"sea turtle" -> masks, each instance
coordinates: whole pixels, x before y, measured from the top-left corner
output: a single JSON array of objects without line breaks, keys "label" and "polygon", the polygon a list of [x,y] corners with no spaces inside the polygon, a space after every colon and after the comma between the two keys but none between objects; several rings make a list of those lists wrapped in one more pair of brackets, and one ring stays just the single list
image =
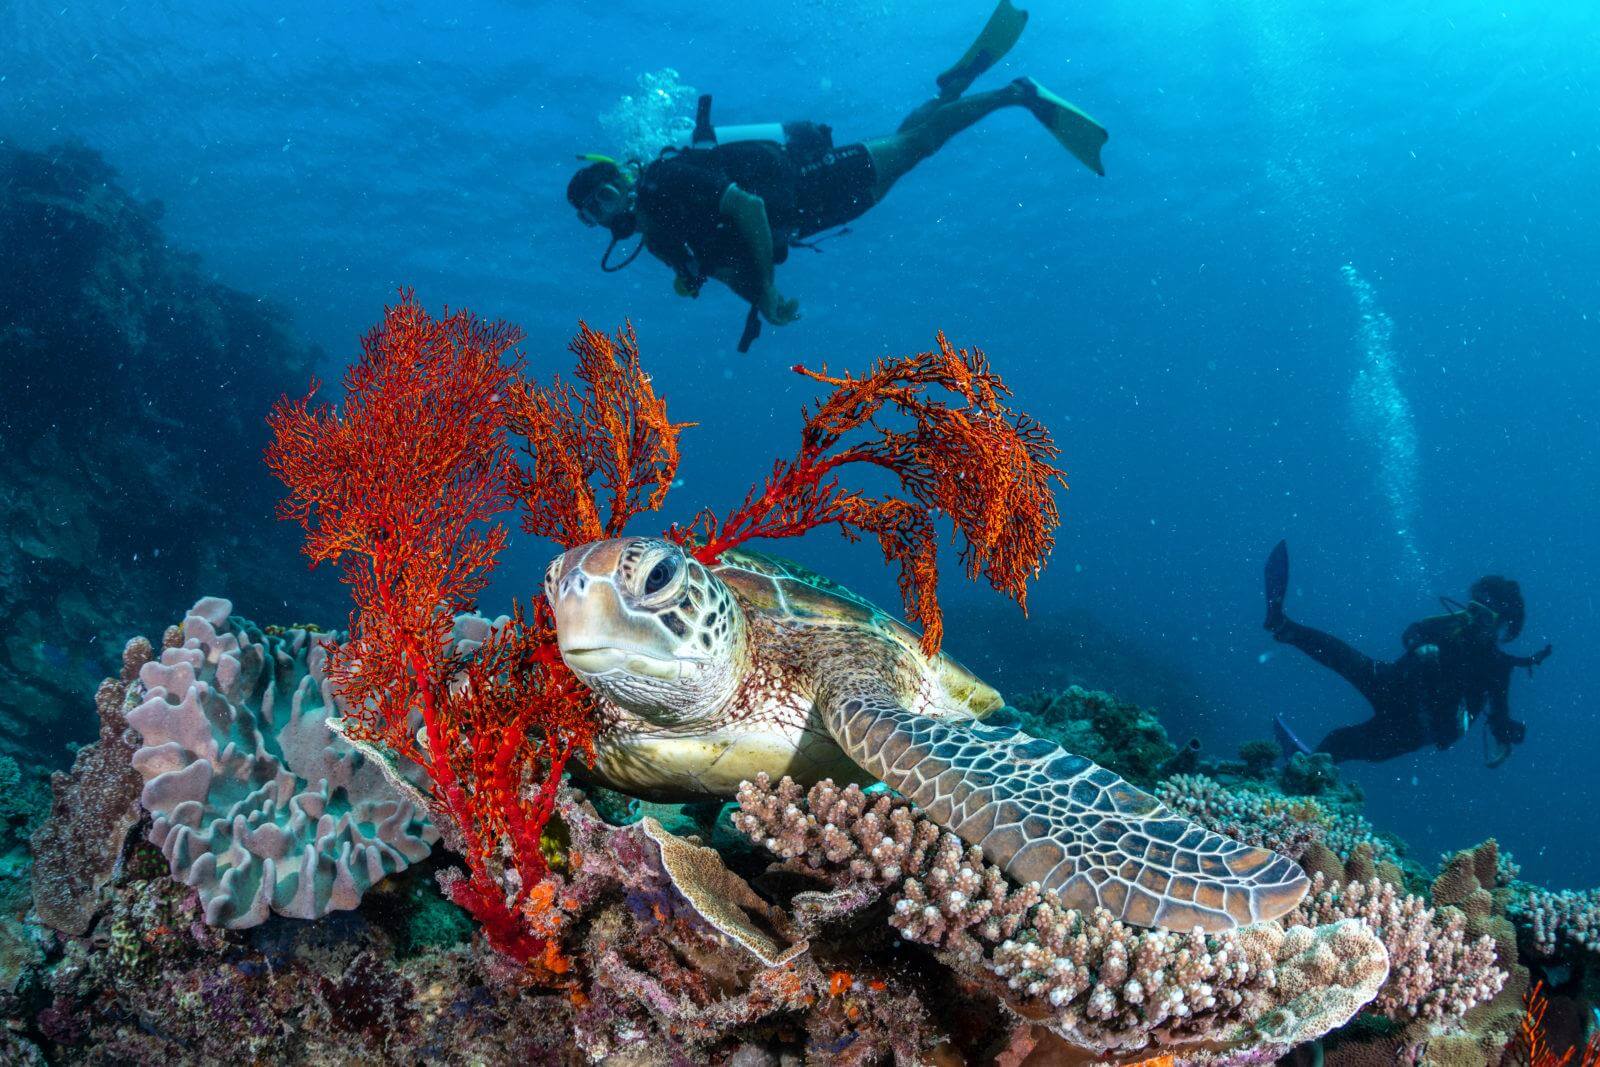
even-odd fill
[{"label": "sea turtle", "polygon": [[669,540],[627,537],[581,545],[552,561],[544,581],[564,660],[597,695],[603,719],[592,771],[603,783],[630,794],[668,801],[727,796],[760,771],[801,781],[882,779],[1022,882],[1037,881],[1076,907],[1103,906],[1128,923],[1177,929],[1224,929],[1282,915],[1299,903],[1308,879],[1292,860],[1197,827],[1104,768],[1011,726],[985,725],[981,720],[1004,705],[999,694],[946,655],[925,656],[913,632],[853,592],[792,562],[744,551],[727,551],[715,565],[702,565]]}]

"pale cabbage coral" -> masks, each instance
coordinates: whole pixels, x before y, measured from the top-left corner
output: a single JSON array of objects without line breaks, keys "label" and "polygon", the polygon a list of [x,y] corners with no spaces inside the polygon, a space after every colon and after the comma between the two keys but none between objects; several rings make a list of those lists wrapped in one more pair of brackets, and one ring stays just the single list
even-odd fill
[{"label": "pale cabbage coral", "polygon": [[205,597],[189,612],[176,644],[139,669],[143,701],[126,716],[144,740],[131,761],[145,781],[140,801],[153,817],[150,839],[169,860],[172,877],[198,889],[206,922],[235,929],[258,925],[272,913],[307,919],[355,907],[372,884],[427,857],[439,835],[386,779],[382,769],[330,732],[326,720],[335,703],[323,671],[326,654],[317,636],[301,628],[270,634],[232,615],[229,601]]}]

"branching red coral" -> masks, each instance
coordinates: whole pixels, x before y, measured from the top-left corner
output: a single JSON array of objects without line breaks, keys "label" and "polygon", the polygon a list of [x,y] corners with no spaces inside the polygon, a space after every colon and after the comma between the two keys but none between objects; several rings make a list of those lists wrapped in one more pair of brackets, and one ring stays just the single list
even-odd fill
[{"label": "branching red coral", "polygon": [[[522,449],[530,465],[515,478],[515,490],[525,504],[525,530],[571,547],[620,534],[634,515],[659,508],[672,484],[679,460],[677,437],[690,423],[674,424],[668,419],[665,401],[655,394],[648,375],[641,369],[636,338],[630,325],[612,339],[580,322],[579,333],[569,347],[578,359],[575,376],[584,388],[576,390],[558,377],[547,387],[516,382],[506,399],[509,426],[525,438]],[[609,496],[609,514],[602,522],[595,484]]]},{"label": "branching red coral", "polygon": [[[877,537],[887,559],[900,566],[900,587],[908,618],[923,626],[923,648],[936,652],[942,640],[942,620],[936,596],[938,543],[933,516],[947,514],[958,532],[960,558],[970,579],[979,576],[1026,608],[1027,580],[1036,576],[1051,548],[1059,519],[1053,488],[1066,482],[1053,462],[1060,453],[1044,426],[1006,406],[1007,389],[980,350],[955,349],[941,331],[936,350],[901,359],[881,359],[865,377],[838,377],[796,366],[795,371],[834,388],[805,418],[800,450],[793,460],[777,462],[763,485],[752,489],[740,507],[723,519],[708,511],[673,536],[696,543],[696,556],[705,563],[751,539],[794,537],[820,526],[836,524],[848,538],[867,532]],[[876,466],[893,473],[907,497],[874,497],[841,487],[835,472],[852,462]],[[907,429],[893,429],[879,421],[891,411],[911,421]],[[845,438],[862,429],[870,432],[868,439],[845,445]],[[949,401],[928,396],[936,389],[953,395]]]},{"label": "branching red coral", "polygon": [[311,398],[280,401],[268,419],[274,435],[266,460],[291,491],[280,512],[306,529],[306,551],[313,561],[339,564],[355,600],[347,643],[329,645],[328,674],[346,704],[351,737],[380,744],[421,767],[431,783],[436,817],[453,824],[471,875],[454,893],[501,949],[527,960],[543,946],[522,934],[493,865],[508,863],[523,894],[547,873],[538,844],[565,762],[592,742],[587,692],[561,663],[542,604],[530,618],[520,609],[477,648],[461,653],[450,640],[455,614],[472,608],[506,542],[506,528],[492,519],[515,506],[514,488],[523,482],[504,430],[504,398],[520,383],[519,330],[459,312],[432,319],[407,291],[363,342],[361,359],[345,376],[345,408],[311,407]]},{"label": "branching red coral", "polygon": [[1542,992],[1543,986],[1542,982],[1535,984],[1525,997],[1526,1009],[1517,1034],[1506,1054],[1504,1063],[1534,1067],[1600,1067],[1600,1033],[1595,1034],[1581,1050],[1573,1047],[1558,1055],[1551,1048],[1545,1033],[1544,1019],[1547,1009],[1547,1002]]}]

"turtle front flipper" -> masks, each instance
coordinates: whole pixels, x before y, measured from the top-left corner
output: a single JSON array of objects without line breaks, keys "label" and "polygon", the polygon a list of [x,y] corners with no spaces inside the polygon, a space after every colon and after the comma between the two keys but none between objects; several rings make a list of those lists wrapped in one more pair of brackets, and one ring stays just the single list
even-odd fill
[{"label": "turtle front flipper", "polygon": [[1248,846],[1195,825],[1109,771],[1052,743],[1007,726],[952,726],[908,711],[894,697],[854,690],[819,701],[818,710],[845,754],[967,841],[1014,878],[1055,890],[1069,907],[1085,909],[1100,905],[1127,923],[1181,930],[1221,930],[1279,917],[1295,907],[1307,890],[1308,878],[1294,861],[1270,851]]}]

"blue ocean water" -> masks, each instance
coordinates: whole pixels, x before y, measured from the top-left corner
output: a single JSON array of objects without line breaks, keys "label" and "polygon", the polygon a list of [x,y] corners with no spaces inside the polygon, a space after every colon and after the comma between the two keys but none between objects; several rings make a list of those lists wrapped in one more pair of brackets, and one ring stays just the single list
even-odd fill
[{"label": "blue ocean water", "polygon": [[[1520,579],[1530,607],[1520,652],[1553,642],[1555,657],[1511,696],[1530,737],[1503,768],[1484,769],[1477,731],[1457,747],[1351,771],[1369,791],[1372,820],[1401,831],[1423,858],[1494,835],[1514,851],[1529,878],[1563,886],[1600,883],[1596,613],[1600,282],[1594,191],[1600,184],[1600,14],[1590,3],[1038,3],[1019,47],[978,89],[1027,72],[1083,107],[1111,129],[1104,180],[1079,167],[1022,112],[998,114],[959,137],[821,255],[797,250],[779,277],[805,317],[735,354],[743,308],[726,292],[676,298],[668,271],[646,258],[615,277],[597,271],[603,241],[577,223],[562,196],[576,152],[609,150],[606,116],[643,76],[671,69],[678,84],[714,94],[719,121],[824,120],[841,143],[887,133],[920,101],[988,15],[984,3],[581,4],[68,4],[15,0],[0,12],[0,135],[36,149],[73,137],[101,152],[136,194],[165,203],[164,232],[228,284],[285,305],[335,373],[396,289],[522,324],[534,368],[563,369],[573,324],[634,322],[655,380],[678,418],[695,420],[671,517],[735,501],[774,455],[791,451],[810,386],[787,371],[797,361],[845,368],[930,345],[935,328],[988,351],[1026,409],[1055,429],[1072,480],[1056,555],[1032,597],[1037,634],[1054,614],[1088,614],[1187,674],[1206,712],[1168,716],[1169,729],[1225,753],[1282,713],[1310,737],[1366,713],[1348,687],[1260,630],[1260,562],[1279,536],[1294,550],[1290,611],[1380,656],[1398,655],[1400,630],[1487,571]],[[946,582],[950,648],[959,655],[1003,662],[1001,687],[1051,652],[980,590]],[[884,603],[895,593],[873,550],[821,534],[786,549]],[[501,588],[530,587],[549,550],[525,544]]]}]

